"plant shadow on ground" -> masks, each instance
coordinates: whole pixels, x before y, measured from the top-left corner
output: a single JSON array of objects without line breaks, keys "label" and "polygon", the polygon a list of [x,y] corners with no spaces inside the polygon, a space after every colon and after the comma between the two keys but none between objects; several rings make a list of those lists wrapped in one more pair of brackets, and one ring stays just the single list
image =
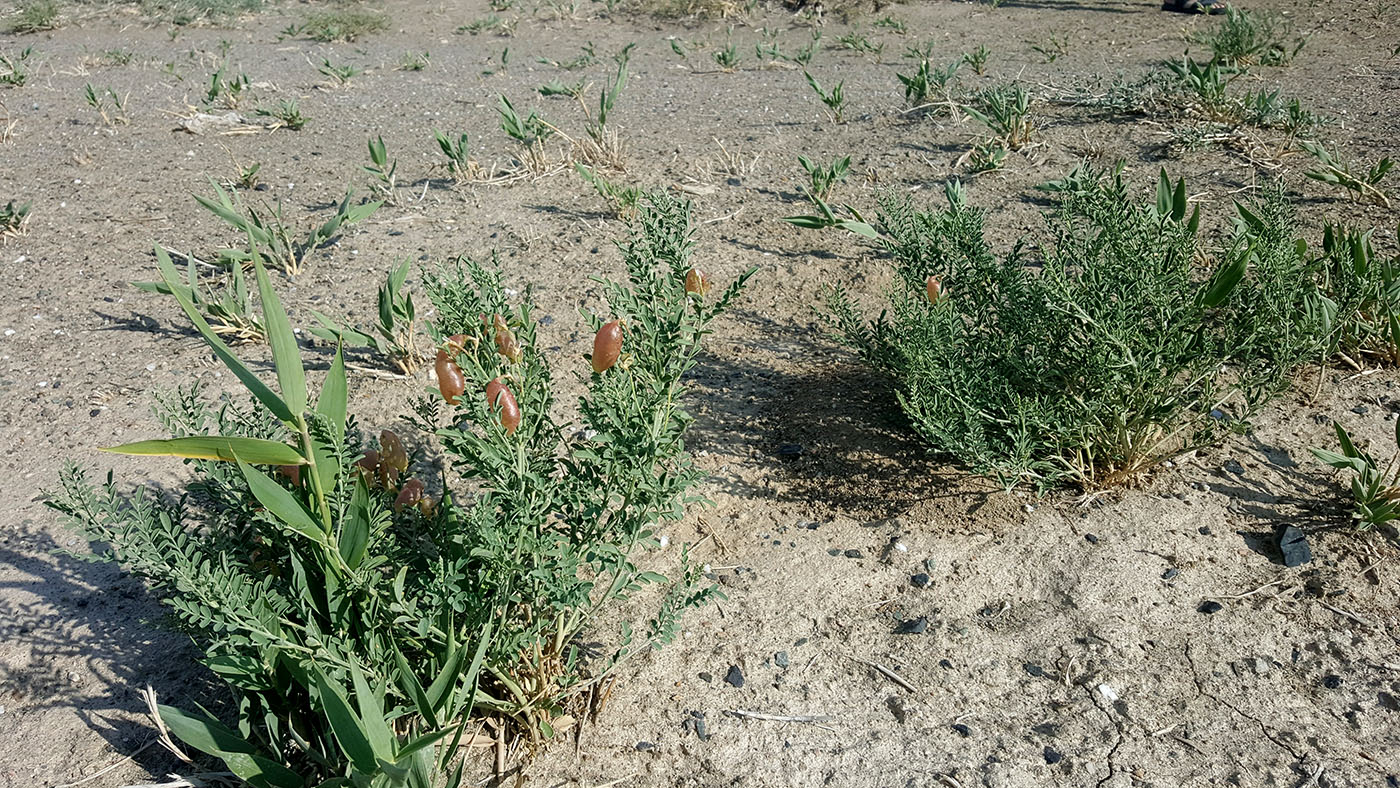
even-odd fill
[{"label": "plant shadow on ground", "polygon": [[730,318],[747,324],[746,336],[763,338],[742,343],[737,353],[707,354],[690,378],[697,419],[693,449],[707,449],[735,458],[710,474],[709,483],[736,498],[777,500],[797,505],[817,517],[836,515],[868,520],[893,518],[936,499],[955,499],[957,508],[978,508],[998,487],[930,455],[908,426],[888,380],[861,366],[857,360],[807,326],[779,322],[751,311],[734,310]]},{"label": "plant shadow on ground", "polygon": [[[27,664],[12,663],[0,671],[0,685],[5,686],[16,715],[39,709],[73,709],[78,719],[107,742],[113,752],[152,774],[163,774],[177,767],[177,760],[160,746],[141,747],[151,741],[155,733],[145,720],[146,706],[138,691],[150,684],[162,698],[212,695],[195,666],[195,654],[187,639],[178,633],[153,627],[149,620],[161,617],[163,609],[138,581],[109,564],[88,562],[62,553],[64,548],[49,534],[32,525],[16,528],[0,548],[0,563],[10,567],[11,579],[0,585],[7,592],[0,603],[0,630],[9,644],[28,654]],[[80,543],[71,548],[81,556],[87,548]],[[42,557],[59,554],[52,563]]]}]

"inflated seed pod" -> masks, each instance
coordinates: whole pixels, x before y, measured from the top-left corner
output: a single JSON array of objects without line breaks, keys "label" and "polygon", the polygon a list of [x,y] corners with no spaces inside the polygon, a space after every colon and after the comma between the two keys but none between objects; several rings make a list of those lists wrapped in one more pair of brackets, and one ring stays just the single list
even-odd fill
[{"label": "inflated seed pod", "polygon": [[440,392],[449,405],[456,405],[459,401],[459,397],[465,392],[465,378],[460,368],[447,352],[439,350],[436,357],[435,369],[439,385]]},{"label": "inflated seed pod", "polygon": [[398,472],[404,472],[408,466],[408,457],[400,438],[393,432],[389,430],[382,430],[380,436],[381,458],[381,465],[391,468]]},{"label": "inflated seed pod", "polygon": [[488,408],[494,411],[499,409],[499,421],[508,434],[513,434],[519,426],[521,419],[521,413],[517,402],[512,392],[498,377],[487,384],[486,393]]},{"label": "inflated seed pod", "polygon": [[620,321],[614,320],[603,325],[598,331],[595,336],[591,360],[593,371],[601,373],[611,368],[617,361],[620,354],[622,343],[622,327]]},{"label": "inflated seed pod", "polygon": [[425,496],[419,500],[417,504],[422,515],[426,518],[431,518],[436,509],[437,501],[430,497]]},{"label": "inflated seed pod", "polygon": [[931,303],[936,303],[942,298],[943,290],[941,283],[938,277],[930,275],[926,279],[926,292],[928,299]]},{"label": "inflated seed pod", "polygon": [[685,279],[685,289],[688,294],[703,297],[707,294],[710,288],[710,281],[706,275],[698,268],[691,268],[687,273]]},{"label": "inflated seed pod", "polygon": [[300,481],[301,465],[282,465],[277,467],[278,473],[290,479],[294,485],[300,485]]},{"label": "inflated seed pod", "polygon": [[523,358],[523,353],[513,333],[507,328],[497,328],[495,335],[495,342],[500,355],[515,363],[519,363]]},{"label": "inflated seed pod", "polygon": [[414,477],[405,481],[394,502],[394,511],[401,511],[406,507],[416,506],[424,497],[424,486],[422,482]]},{"label": "inflated seed pod", "polygon": [[377,474],[380,460],[378,451],[370,449],[365,451],[363,456],[355,462],[355,465],[368,481],[373,482]]}]

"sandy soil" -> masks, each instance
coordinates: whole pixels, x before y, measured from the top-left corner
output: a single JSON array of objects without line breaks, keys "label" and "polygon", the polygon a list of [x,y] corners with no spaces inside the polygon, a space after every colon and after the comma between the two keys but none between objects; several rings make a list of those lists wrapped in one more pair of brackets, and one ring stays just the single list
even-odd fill
[{"label": "sandy soil", "polygon": [[[822,284],[841,279],[872,298],[887,279],[882,262],[848,237],[795,230],[778,218],[803,211],[796,155],[853,155],[853,174],[837,198],[868,209],[880,188],[936,197],[945,178],[961,173],[999,243],[1040,227],[1034,186],[1084,159],[1123,161],[1144,192],[1160,166],[1184,177],[1216,230],[1226,227],[1231,202],[1275,174],[1299,192],[1309,236],[1329,217],[1379,226],[1377,244],[1394,249],[1394,212],[1354,206],[1299,175],[1306,162],[1216,147],[1172,156],[1163,150],[1170,119],[1112,119],[1042,100],[1039,145],[1000,172],[971,178],[955,164],[978,134],[972,123],[902,113],[903,47],[931,40],[936,64],[984,44],[992,49],[987,76],[963,75],[970,87],[1016,78],[1044,98],[1092,78],[1156,68],[1214,20],[1161,14],[1152,0],[909,3],[849,17],[830,12],[812,73],[826,83],[844,79],[852,107],[843,125],[829,123],[798,69],[760,66],[752,52],[765,26],[792,52],[810,40],[808,20],[777,10],[721,21],[661,21],[582,8],[574,19],[522,12],[513,37],[451,32],[489,12],[484,3],[388,1],[392,29],[349,45],[276,39],[307,7],[293,5],[225,26],[168,30],[120,11],[95,13],[50,34],[0,38],[0,54],[34,46],[30,84],[0,91],[15,128],[0,150],[0,200],[34,201],[28,233],[0,248],[7,293],[0,307],[0,535],[0,783],[17,786],[70,784],[118,764],[85,785],[150,783],[176,767],[152,740],[136,690],[148,683],[177,703],[214,692],[185,641],[156,627],[161,607],[116,568],[77,560],[88,549],[57,525],[40,500],[66,458],[171,485],[179,465],[99,457],[92,447],[157,435],[150,392],[198,379],[217,392],[230,383],[165,299],[130,286],[154,275],[150,244],[205,251],[233,238],[189,197],[253,162],[292,217],[322,211],[350,185],[366,186],[364,139],[380,133],[399,164],[400,199],[314,258],[282,294],[303,326],[312,309],[370,319],[375,285],[396,258],[430,263],[498,250],[512,287],[532,284],[562,359],[583,353],[576,308],[595,299],[586,275],[619,270],[610,242],[622,232],[593,190],[569,172],[506,186],[453,187],[435,169],[431,130],[468,131],[484,162],[510,160],[493,105],[502,92],[576,134],[584,127],[577,105],[532,94],[552,77],[601,84],[613,53],[635,40],[631,79],[614,118],[629,148],[624,182],[687,190],[702,221],[698,262],[720,282],[758,265],[749,295],[721,326],[695,379],[693,436],[716,508],[696,511],[671,537],[711,565],[729,599],[692,615],[678,643],[628,663],[603,715],[523,768],[526,785],[847,786],[1384,786],[1400,780],[1400,567],[1393,542],[1348,531],[1339,482],[1305,451],[1329,441],[1331,418],[1381,445],[1400,406],[1393,373],[1312,372],[1261,418],[1256,431],[1121,490],[1086,499],[1006,493],[927,456],[906,432],[886,390],[821,335],[813,307]],[[1387,3],[1252,2],[1287,14],[1311,39],[1292,66],[1256,69],[1247,79],[1340,119],[1326,134],[1359,161],[1397,154],[1400,8]],[[295,96],[310,122],[303,130],[224,136],[172,132],[224,55],[255,83],[247,107]],[[361,375],[352,380],[354,407],[367,429],[389,426],[423,385]],[[1270,544],[1283,523],[1310,531],[1314,562],[1284,569]],[[127,123],[108,128],[82,98],[84,84],[128,94]],[[836,37],[856,27],[886,47],[881,58],[840,49]],[[368,69],[342,87],[316,73],[322,57]],[[708,54],[731,39],[744,58],[737,72],[720,73]],[[568,61],[594,42],[600,63],[570,74],[536,59]],[[425,71],[395,70],[403,52],[430,51]],[[740,718],[732,711],[830,718],[816,723]],[[665,38],[706,43],[682,64]],[[1065,45],[1053,64],[1031,48],[1055,37]],[[908,24],[907,35],[871,25],[886,13]],[[723,681],[733,665],[744,674],[742,689]],[[895,630],[924,616],[921,635]]]}]

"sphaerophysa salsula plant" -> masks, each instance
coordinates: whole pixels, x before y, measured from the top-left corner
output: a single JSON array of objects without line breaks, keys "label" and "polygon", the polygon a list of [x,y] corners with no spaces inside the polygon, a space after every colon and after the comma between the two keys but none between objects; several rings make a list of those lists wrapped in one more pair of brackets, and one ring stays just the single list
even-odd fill
[{"label": "sphaerophysa salsula plant", "polygon": [[[1243,221],[1233,244],[1200,275],[1199,212],[1189,210],[1184,183],[1171,184],[1162,173],[1155,204],[1135,205],[1120,177],[1081,178],[1078,188],[1058,190],[1059,208],[1046,218],[1050,242],[1038,247],[1021,242],[1000,260],[983,237],[984,213],[967,205],[956,181],[946,189],[948,209],[924,212],[898,196],[885,197],[874,225],[848,220],[838,225],[873,237],[893,261],[898,278],[879,317],[866,319],[844,286],[829,290],[826,310],[837,337],[893,382],[910,424],[933,449],[1006,484],[1101,486],[1118,483],[1156,464],[1216,440],[1222,430],[1242,426],[1259,405],[1285,385],[1290,372],[1305,360],[1316,359],[1325,343],[1320,320],[1303,318],[1310,281],[1285,206],[1248,214],[1266,223],[1261,227]],[[1267,202],[1277,207],[1283,198],[1275,193]]]},{"label": "sphaerophysa salsula plant", "polygon": [[[627,281],[598,280],[609,306],[588,321],[599,329],[593,356],[576,364],[589,372],[576,426],[555,420],[550,363],[537,343],[530,301],[511,305],[498,273],[466,260],[428,281],[444,338],[438,362],[442,399],[425,400],[415,418],[435,431],[465,481],[429,497],[417,457],[394,432],[382,431],[376,447],[365,442],[351,413],[346,367],[338,350],[314,398],[290,322],[258,257],[253,263],[277,378],[275,391],[227,348],[188,299],[168,255],[156,248],[162,278],[205,341],[252,394],[252,405],[206,402],[195,389],[160,398],[159,414],[175,438],[122,445],[114,452],[187,458],[195,475],[180,496],[123,491],[111,477],[95,488],[75,466],[67,469],[49,505],[160,593],[232,695],[230,727],[207,712],[159,706],[160,718],[179,742],[223,761],[222,770],[258,788],[307,788],[330,785],[426,788],[463,786],[462,744],[471,742],[483,716],[534,743],[548,739],[584,710],[583,694],[628,655],[673,638],[682,612],[718,594],[682,554],[680,574],[672,581],[634,564],[638,549],[659,544],[657,529],[682,515],[700,475],[684,451],[683,374],[693,366],[710,322],[733,303],[749,273],[714,297],[690,260],[689,206],[656,194],[622,247]],[[638,633],[626,626],[603,654],[578,636],[595,633],[596,616],[648,586],[659,586],[653,614]]]},{"label": "sphaerophysa salsula plant", "polygon": [[211,180],[215,195],[213,199],[195,195],[197,202],[246,237],[250,244],[249,249],[223,249],[219,251],[219,259],[226,264],[245,264],[256,257],[269,265],[279,266],[288,277],[300,273],[309,255],[337,238],[343,227],[360,222],[374,213],[383,203],[379,201],[352,204],[353,191],[348,191],[330,218],[304,232],[297,232],[284,218],[281,204],[261,208],[244,203],[237,192],[230,193]]},{"label": "sphaerophysa salsula plant", "polygon": [[421,352],[417,346],[416,333],[417,312],[411,293],[406,291],[405,285],[410,269],[409,261],[404,261],[390,270],[385,282],[377,288],[377,322],[368,330],[341,325],[319,312],[313,310],[313,314],[321,325],[309,329],[312,334],[337,344],[352,347],[367,347],[386,360],[394,371],[402,375],[411,375],[421,363]]},{"label": "sphaerophysa salsula plant", "polygon": [[1355,446],[1351,436],[1338,422],[1333,424],[1340,452],[1313,447],[1309,450],[1320,461],[1334,468],[1350,472],[1350,487],[1352,498],[1352,517],[1360,531],[1384,525],[1400,517],[1400,420],[1396,421],[1395,436],[1397,451],[1385,465],[1381,465],[1370,453]]}]

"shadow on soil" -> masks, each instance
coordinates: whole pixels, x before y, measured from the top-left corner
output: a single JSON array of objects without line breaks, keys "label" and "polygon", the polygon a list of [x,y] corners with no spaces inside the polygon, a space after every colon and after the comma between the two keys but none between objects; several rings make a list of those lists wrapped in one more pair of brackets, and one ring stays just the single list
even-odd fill
[{"label": "shadow on soil", "polygon": [[[17,714],[39,709],[70,709],[118,755],[131,755],[133,763],[153,774],[164,774],[178,763],[158,745],[136,751],[154,737],[139,690],[150,684],[162,698],[180,703],[193,691],[202,695],[194,651],[183,636],[156,628],[149,620],[161,616],[161,608],[138,581],[109,564],[83,561],[86,548],[80,541],[67,549],[37,527],[25,524],[0,545],[0,563],[11,568],[10,579],[0,585],[0,632],[11,646],[28,657],[0,669],[0,680]],[[79,556],[62,554],[65,549],[75,550]]]},{"label": "shadow on soil", "polygon": [[888,381],[859,365],[854,358],[802,326],[777,322],[752,312],[735,310],[728,318],[749,324],[743,335],[763,338],[746,343],[735,353],[705,355],[691,377],[697,422],[692,449],[725,455],[731,461],[710,473],[710,481],[725,492],[744,499],[763,498],[796,504],[818,516],[833,512],[856,519],[891,518],[934,499],[964,499],[989,493],[970,489],[967,475],[929,455],[907,424]]}]

